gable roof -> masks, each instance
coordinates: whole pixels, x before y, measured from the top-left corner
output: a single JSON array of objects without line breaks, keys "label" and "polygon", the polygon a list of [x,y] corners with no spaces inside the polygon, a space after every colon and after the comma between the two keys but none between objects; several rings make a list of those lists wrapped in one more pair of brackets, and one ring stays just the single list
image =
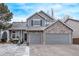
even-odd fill
[{"label": "gable roof", "polygon": [[52,20],[55,20],[44,12],[42,11],[39,12],[37,14],[37,12],[28,18],[27,19],[27,20],[31,18],[36,15],[40,16],[41,18],[46,19],[45,17],[39,14],[39,13],[43,13],[44,15],[48,17]]},{"label": "gable roof", "polygon": [[65,23],[70,20],[74,21],[79,22],[79,20],[75,20],[75,19],[68,18],[64,23]]},{"label": "gable roof", "polygon": [[54,19],[44,12],[42,11],[41,11],[38,13],[42,13],[51,19],[54,20]]},{"label": "gable roof", "polygon": [[58,20],[52,24],[45,29],[45,30],[52,26],[58,22],[62,23],[62,24],[72,31],[74,31],[64,23],[59,20]]},{"label": "gable roof", "polygon": [[36,15],[40,16],[41,18],[46,19],[37,13],[36,13],[34,14],[28,18],[27,19],[27,20],[31,18]]}]

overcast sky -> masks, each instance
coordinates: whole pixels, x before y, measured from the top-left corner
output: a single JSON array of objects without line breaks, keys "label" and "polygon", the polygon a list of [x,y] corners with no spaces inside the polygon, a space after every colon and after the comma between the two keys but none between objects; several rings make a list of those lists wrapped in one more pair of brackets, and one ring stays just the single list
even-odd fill
[{"label": "overcast sky", "polygon": [[40,11],[41,10],[42,10],[47,13],[51,15],[51,8],[53,10],[54,16],[57,20],[57,18],[62,18],[66,15],[70,15],[69,16],[75,19],[79,19],[79,4],[75,3],[56,3],[58,4],[54,3],[43,3],[45,4],[41,3],[7,3],[7,4],[9,8],[13,13],[14,14],[13,17],[12,21],[26,21],[27,18],[36,12]]}]

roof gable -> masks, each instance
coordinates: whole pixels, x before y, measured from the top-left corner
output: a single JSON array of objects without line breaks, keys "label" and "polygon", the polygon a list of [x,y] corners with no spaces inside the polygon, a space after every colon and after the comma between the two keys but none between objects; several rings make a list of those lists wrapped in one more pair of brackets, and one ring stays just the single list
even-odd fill
[{"label": "roof gable", "polygon": [[37,13],[34,14],[28,18],[27,17],[27,21],[31,18],[35,16],[36,15],[37,15],[42,18],[44,19],[46,18],[44,18]]},{"label": "roof gable", "polygon": [[27,21],[36,15],[37,15],[43,19],[47,21],[53,21],[55,20],[44,12],[42,11],[39,12],[34,14],[28,18],[27,17]]},{"label": "roof gable", "polygon": [[[40,15],[46,19],[47,18],[49,20],[54,21],[54,19],[44,12],[42,11],[41,10],[38,14]],[[41,14],[42,14],[43,15],[41,15]]]},{"label": "roof gable", "polygon": [[73,30],[66,25],[60,21],[59,20],[57,21],[45,29],[47,32],[51,32],[52,31],[58,33],[59,32],[63,33],[67,33],[73,31]]}]

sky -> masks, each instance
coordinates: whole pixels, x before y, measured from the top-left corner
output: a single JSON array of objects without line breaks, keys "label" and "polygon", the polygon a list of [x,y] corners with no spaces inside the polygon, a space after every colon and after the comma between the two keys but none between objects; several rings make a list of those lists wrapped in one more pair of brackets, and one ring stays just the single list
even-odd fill
[{"label": "sky", "polygon": [[53,11],[53,15],[55,19],[62,19],[66,16],[68,15],[69,16],[72,18],[79,20],[79,3],[5,3],[9,6],[8,7],[13,14],[13,17],[12,22],[26,21],[26,19],[35,13],[41,11],[41,10],[45,12],[46,13],[51,16],[51,11]]}]

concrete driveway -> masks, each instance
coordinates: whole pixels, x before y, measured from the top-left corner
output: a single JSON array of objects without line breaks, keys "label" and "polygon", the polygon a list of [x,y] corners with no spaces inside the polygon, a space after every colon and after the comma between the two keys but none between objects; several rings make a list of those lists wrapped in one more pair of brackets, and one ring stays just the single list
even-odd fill
[{"label": "concrete driveway", "polygon": [[47,46],[43,45],[31,45],[30,48],[30,55],[33,56],[79,56],[79,45],[45,45]]},{"label": "concrete driveway", "polygon": [[29,47],[25,45],[21,45],[19,46],[16,44],[0,44],[0,56],[29,56]]}]

